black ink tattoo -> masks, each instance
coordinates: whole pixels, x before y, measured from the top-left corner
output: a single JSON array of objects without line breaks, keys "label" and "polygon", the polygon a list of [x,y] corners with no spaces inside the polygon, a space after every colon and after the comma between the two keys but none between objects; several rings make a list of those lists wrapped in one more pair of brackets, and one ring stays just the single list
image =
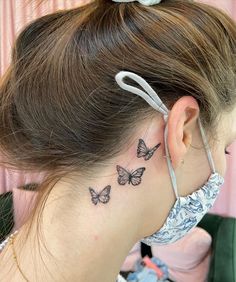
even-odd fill
[{"label": "black ink tattoo", "polygon": [[94,205],[97,205],[98,202],[100,202],[104,204],[105,204],[110,200],[110,196],[111,186],[109,185],[107,185],[103,190],[97,193],[93,188],[89,187],[89,189],[91,196],[91,200]]},{"label": "black ink tattoo", "polygon": [[149,160],[153,155],[156,150],[158,149],[161,144],[162,143],[157,144],[157,145],[150,149],[147,147],[144,141],[145,140],[139,139],[139,141],[137,149],[137,157],[139,158],[144,157],[145,160]]},{"label": "black ink tattoo", "polygon": [[30,183],[20,186],[19,186],[16,188],[20,190],[33,191],[37,191],[37,189],[39,186],[39,184],[37,183]]},{"label": "black ink tattoo", "polygon": [[130,172],[118,165],[116,167],[118,174],[118,182],[120,185],[124,185],[128,182],[129,185],[130,183],[135,186],[140,184],[142,179],[141,178],[146,168],[144,167],[139,168],[132,172],[132,171]]}]

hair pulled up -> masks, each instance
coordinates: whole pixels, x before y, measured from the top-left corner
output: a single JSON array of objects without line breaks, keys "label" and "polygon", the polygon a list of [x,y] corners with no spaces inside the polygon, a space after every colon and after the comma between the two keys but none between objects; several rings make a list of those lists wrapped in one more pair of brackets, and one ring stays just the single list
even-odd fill
[{"label": "hair pulled up", "polygon": [[212,135],[222,114],[230,111],[235,107],[236,97],[236,25],[231,18],[221,11],[206,4],[183,0],[165,1],[153,6],[145,6],[137,2],[127,3],[117,3],[110,0],[99,0],[68,10],[61,10],[34,20],[21,31],[13,47],[11,64],[0,82],[0,146],[4,159],[3,163],[25,171],[45,171],[47,175],[44,182],[39,186],[40,195],[36,207],[43,206],[41,196],[47,195],[55,182],[67,172],[78,171],[85,173],[117,154],[128,141],[135,127],[154,111],[144,100],[123,90],[117,85],[114,77],[121,69],[134,72],[146,79],[169,108],[182,96],[189,95],[195,97],[199,104],[201,118],[206,131]]}]

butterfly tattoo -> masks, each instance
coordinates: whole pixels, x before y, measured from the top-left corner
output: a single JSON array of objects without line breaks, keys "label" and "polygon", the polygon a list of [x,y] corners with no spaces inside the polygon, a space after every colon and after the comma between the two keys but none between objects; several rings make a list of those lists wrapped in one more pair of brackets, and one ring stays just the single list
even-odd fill
[{"label": "butterfly tattoo", "polygon": [[17,189],[21,190],[32,191],[36,191],[38,189],[39,185],[38,183],[30,183],[20,186],[18,186]]},{"label": "butterfly tattoo", "polygon": [[144,141],[145,140],[139,139],[139,141],[137,149],[137,157],[139,158],[144,157],[145,160],[149,160],[153,155],[156,150],[158,149],[161,144],[162,143],[157,144],[157,145],[150,149],[147,147]]},{"label": "butterfly tattoo", "polygon": [[125,169],[122,167],[118,165],[116,167],[118,174],[118,183],[121,185],[125,185],[128,181],[128,184],[131,184],[135,186],[140,184],[142,179],[141,178],[146,168],[144,167],[139,168],[132,172],[132,171],[130,172]]},{"label": "butterfly tattoo", "polygon": [[105,204],[110,200],[110,196],[111,186],[109,185],[107,185],[102,191],[98,192],[96,192],[93,188],[89,187],[89,189],[91,196],[91,200],[94,205],[96,205],[100,202],[104,204]]}]

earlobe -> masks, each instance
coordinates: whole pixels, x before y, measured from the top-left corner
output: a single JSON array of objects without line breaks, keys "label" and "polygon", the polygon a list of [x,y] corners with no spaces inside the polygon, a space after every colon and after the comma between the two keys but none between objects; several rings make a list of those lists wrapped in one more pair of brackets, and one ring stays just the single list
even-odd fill
[{"label": "earlobe", "polygon": [[199,116],[199,107],[197,101],[191,96],[183,96],[176,102],[170,111],[168,121],[168,132],[167,143],[169,151],[171,157],[172,165],[174,168],[178,167],[181,162],[184,158],[184,156],[188,149],[192,141],[192,133],[195,128],[198,116]]}]

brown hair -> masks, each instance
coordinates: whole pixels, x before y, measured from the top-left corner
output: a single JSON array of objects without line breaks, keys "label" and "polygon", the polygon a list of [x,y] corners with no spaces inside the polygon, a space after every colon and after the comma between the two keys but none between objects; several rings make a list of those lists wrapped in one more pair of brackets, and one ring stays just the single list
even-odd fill
[{"label": "brown hair", "polygon": [[135,126],[153,112],[149,105],[139,97],[122,90],[116,83],[114,76],[121,70],[132,71],[142,76],[157,92],[169,109],[181,96],[190,95],[197,99],[203,124],[208,133],[213,133],[221,115],[235,107],[236,93],[236,24],[223,12],[206,4],[183,0],[165,1],[153,6],[145,6],[137,2],[127,3],[116,3],[109,0],[93,1],[81,7],[56,12],[37,19],[29,24],[22,30],[13,46],[12,61],[0,84],[0,141],[1,149],[6,158],[6,164],[29,171],[34,170],[47,171],[47,177],[39,187],[40,194],[36,209],[43,206],[43,196],[47,195],[55,182],[66,172],[77,171],[87,173],[118,153],[128,141]]}]

